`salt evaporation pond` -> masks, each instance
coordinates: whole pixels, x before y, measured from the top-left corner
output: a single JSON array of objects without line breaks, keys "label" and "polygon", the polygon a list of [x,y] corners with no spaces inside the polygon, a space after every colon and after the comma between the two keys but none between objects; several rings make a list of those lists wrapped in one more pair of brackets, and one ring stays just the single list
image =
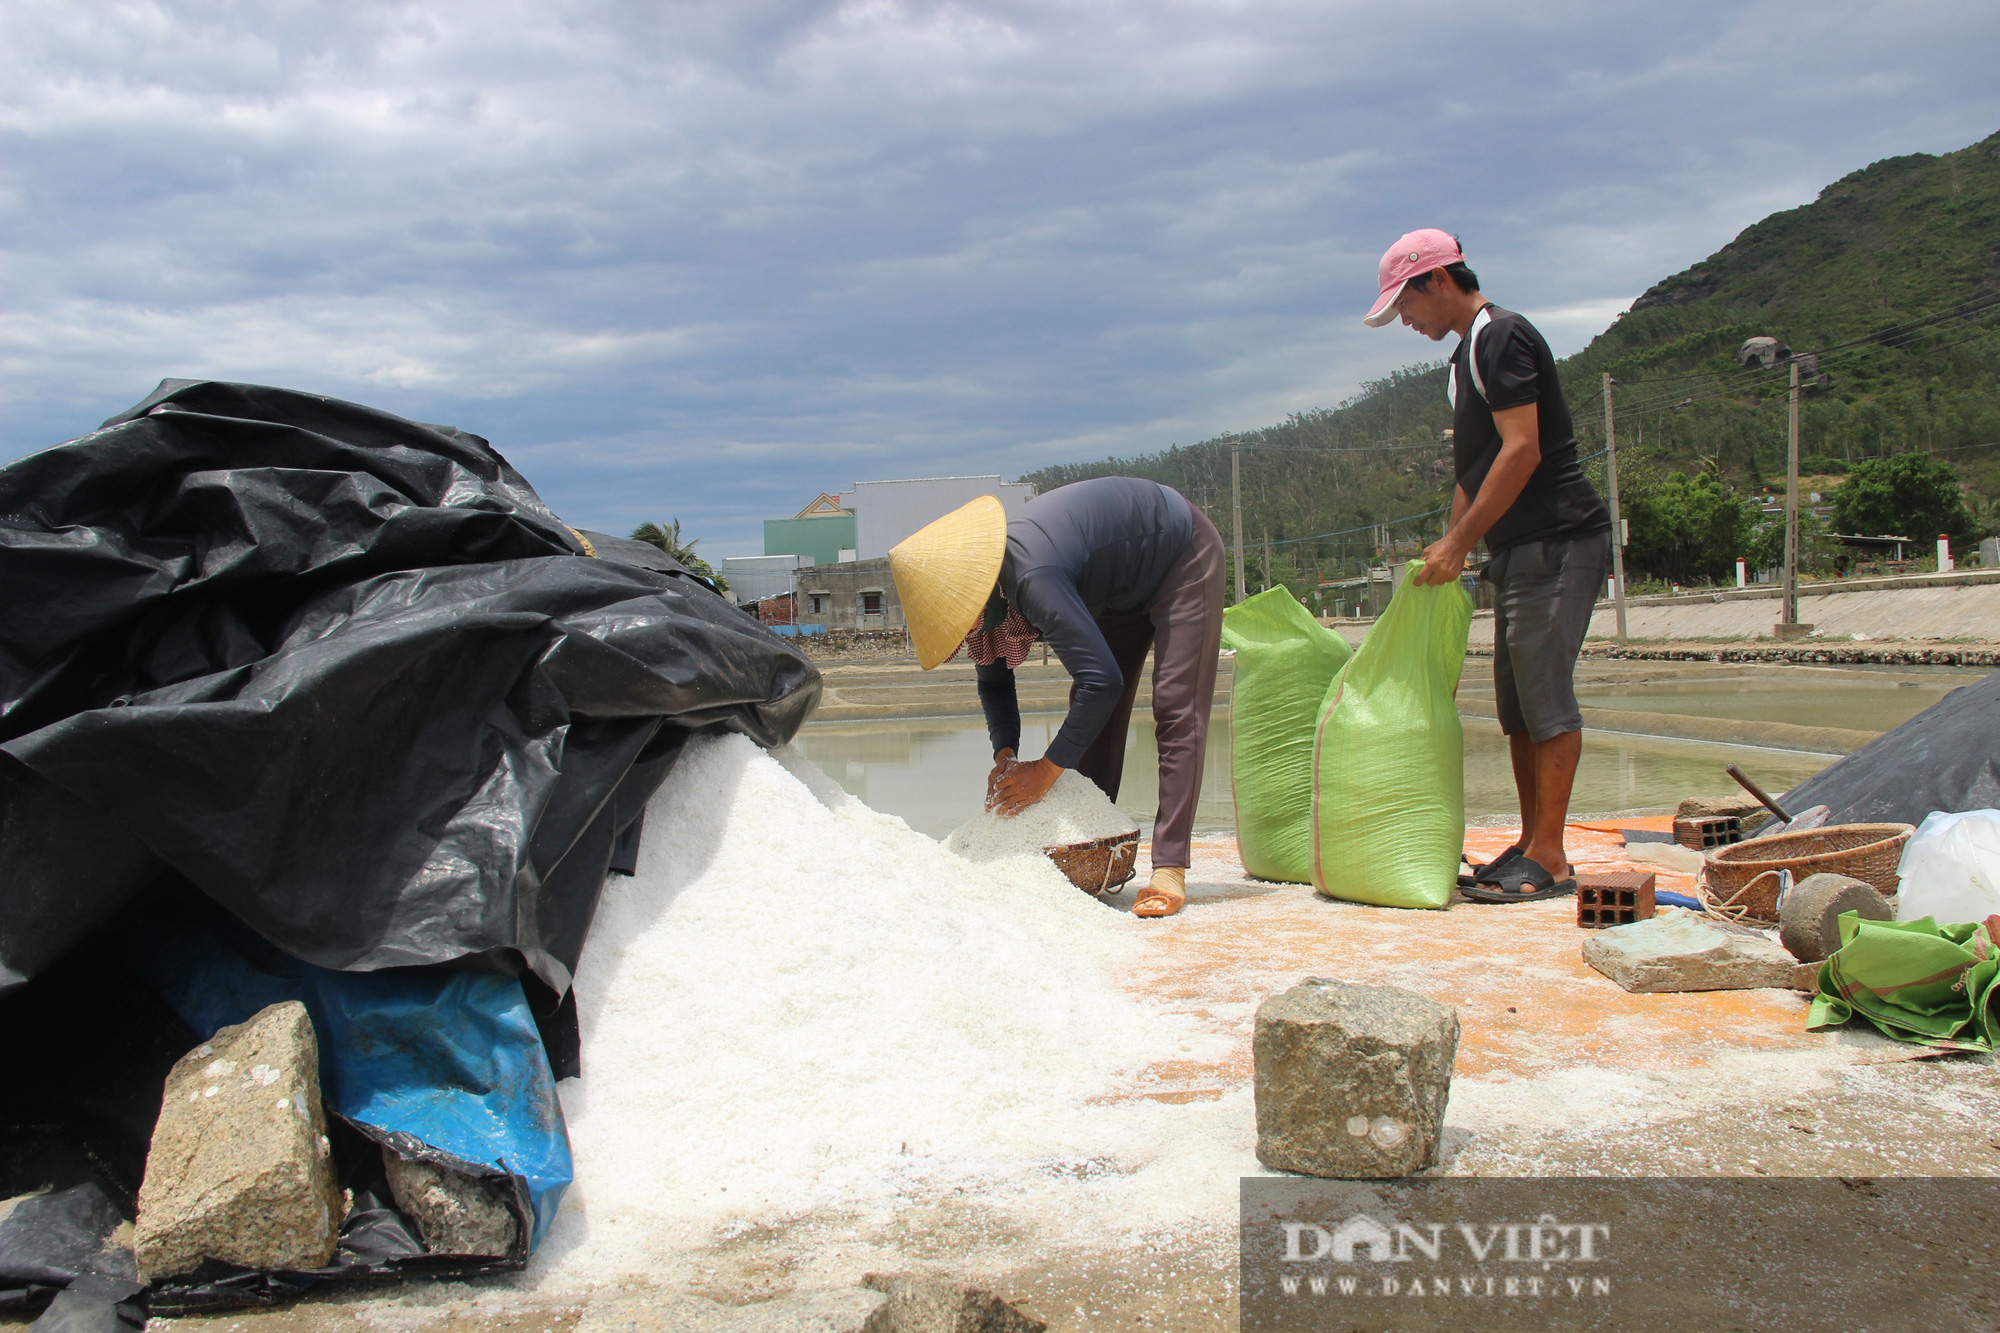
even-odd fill
[{"label": "salt evaporation pond", "polygon": [[[810,723],[795,743],[827,777],[870,806],[902,817],[916,830],[942,838],[980,810],[992,760],[984,725],[977,717]],[[1670,807],[1687,795],[1735,792],[1723,766],[1736,761],[1774,793],[1797,784],[1831,762],[1831,756],[1587,731],[1571,809],[1579,814]],[[1467,818],[1480,821],[1519,818],[1505,740],[1494,722],[1466,720],[1465,794]],[[1230,787],[1228,710],[1215,710],[1195,828],[1199,834],[1233,834],[1235,813]],[[1133,815],[1147,837],[1157,805],[1157,760],[1149,716],[1133,722],[1118,805]],[[1037,756],[1062,722],[1062,714],[1024,717],[1022,753]],[[1599,700],[1585,700],[1588,705],[1614,706]]]}]

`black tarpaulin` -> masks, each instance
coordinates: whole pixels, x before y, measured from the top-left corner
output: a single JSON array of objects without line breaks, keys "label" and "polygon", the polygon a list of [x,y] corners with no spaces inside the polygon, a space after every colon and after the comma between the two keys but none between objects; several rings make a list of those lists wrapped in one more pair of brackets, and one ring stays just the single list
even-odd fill
[{"label": "black tarpaulin", "polygon": [[484,439],[335,400],[258,386],[174,380],[94,433],[0,469],[0,864],[0,992],[42,971],[170,867],[288,954],[345,971],[457,962],[533,972],[553,996],[566,992],[613,851],[694,728],[727,727],[768,745],[788,740],[818,701],[819,675],[806,659],[654,548],[606,538],[593,555]]}]

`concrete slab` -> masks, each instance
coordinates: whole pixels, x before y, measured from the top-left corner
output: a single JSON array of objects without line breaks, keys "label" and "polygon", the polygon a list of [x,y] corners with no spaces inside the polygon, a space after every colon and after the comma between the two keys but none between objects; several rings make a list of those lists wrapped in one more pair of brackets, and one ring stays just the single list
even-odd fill
[{"label": "concrete slab", "polygon": [[[1798,620],[1813,625],[1811,640],[2000,640],[2000,583],[1985,582],[1960,586],[1879,588],[1825,593],[1813,584],[1801,588]],[[1763,597],[1743,599],[1693,596],[1668,601],[1628,605],[1628,637],[1639,640],[1772,638],[1772,627],[1779,619],[1777,599]],[[1593,640],[1615,637],[1615,610],[1607,600],[1599,604],[1587,636]],[[1472,621],[1471,642],[1488,645],[1493,642],[1492,616],[1483,614]]]}]

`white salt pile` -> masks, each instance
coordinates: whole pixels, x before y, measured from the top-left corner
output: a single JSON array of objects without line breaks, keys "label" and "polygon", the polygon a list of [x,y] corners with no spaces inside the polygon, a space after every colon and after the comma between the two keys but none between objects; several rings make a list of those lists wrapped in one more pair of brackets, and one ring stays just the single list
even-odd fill
[{"label": "white salt pile", "polygon": [[710,1282],[750,1238],[785,1237],[787,1273],[839,1281],[884,1262],[879,1239],[925,1208],[1014,1210],[1001,1232],[1021,1238],[1040,1227],[1104,1237],[1199,1213],[1224,1213],[1254,1137],[1248,1103],[1184,1108],[1128,1097],[1154,1061],[1217,1058],[1227,1047],[1192,1018],[1151,1008],[1116,984],[1144,944],[1135,922],[1079,892],[1041,855],[974,864],[847,795],[790,747],[768,754],[738,736],[695,740],[649,808],[637,876],[608,882],[576,980],[585,1075],[560,1085],[578,1174],[531,1276],[554,1290],[644,1274],[650,1282]]},{"label": "white salt pile", "polygon": [[1073,770],[1065,770],[1043,799],[1011,818],[985,810],[949,835],[944,844],[948,850],[974,861],[986,862],[1008,857],[1036,856],[1046,849],[1135,831],[1138,822],[1113,804],[1094,783]]}]

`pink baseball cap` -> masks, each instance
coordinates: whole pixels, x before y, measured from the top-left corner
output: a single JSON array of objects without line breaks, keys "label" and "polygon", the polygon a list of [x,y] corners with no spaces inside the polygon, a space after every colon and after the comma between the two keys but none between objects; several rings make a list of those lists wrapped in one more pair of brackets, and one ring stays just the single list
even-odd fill
[{"label": "pink baseball cap", "polygon": [[1386,251],[1380,262],[1378,271],[1380,294],[1376,303],[1364,318],[1364,323],[1372,327],[1382,326],[1395,317],[1399,300],[1406,283],[1417,275],[1464,261],[1458,240],[1445,232],[1431,227],[1406,233]]}]

